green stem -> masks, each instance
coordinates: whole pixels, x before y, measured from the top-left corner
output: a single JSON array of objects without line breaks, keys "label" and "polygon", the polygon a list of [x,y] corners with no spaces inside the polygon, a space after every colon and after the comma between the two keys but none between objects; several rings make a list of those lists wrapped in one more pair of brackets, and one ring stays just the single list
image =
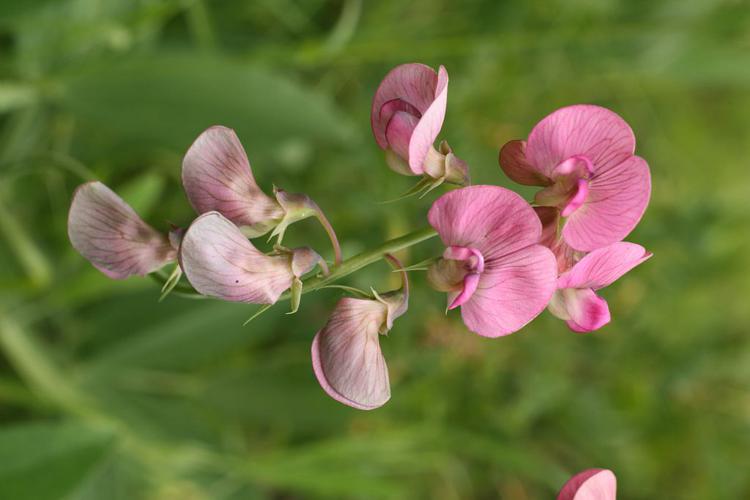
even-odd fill
[{"label": "green stem", "polygon": [[[387,254],[394,253],[429,239],[437,235],[437,233],[432,227],[427,227],[412,232],[397,238],[385,242],[378,247],[363,252],[342,262],[339,266],[335,266],[329,275],[325,276],[310,278],[304,282],[303,294],[317,290],[380,260]],[[280,300],[288,299],[291,293],[287,292],[280,297]]]},{"label": "green stem", "polygon": [[316,217],[319,222],[323,227],[329,237],[333,248],[334,254],[334,265],[342,264],[342,256],[340,246],[335,232],[332,226],[322,211],[323,210],[317,209]]},{"label": "green stem", "polygon": [[33,337],[9,316],[0,314],[0,348],[17,371],[27,383],[31,387],[43,397],[70,412],[75,414],[90,413],[89,409],[90,403],[84,395],[77,391],[75,387],[67,383],[67,379],[63,377],[57,372]]},{"label": "green stem", "polygon": [[28,227],[24,225],[15,218],[13,212],[7,209],[0,198],[0,236],[2,234],[28,276],[32,286],[36,288],[45,288],[52,280],[52,266],[45,256],[29,235],[27,231]]},{"label": "green stem", "polygon": [[210,18],[208,9],[202,0],[194,0],[189,2],[186,11],[188,23],[191,33],[195,38],[199,48],[205,51],[213,50],[216,46],[216,39]]}]

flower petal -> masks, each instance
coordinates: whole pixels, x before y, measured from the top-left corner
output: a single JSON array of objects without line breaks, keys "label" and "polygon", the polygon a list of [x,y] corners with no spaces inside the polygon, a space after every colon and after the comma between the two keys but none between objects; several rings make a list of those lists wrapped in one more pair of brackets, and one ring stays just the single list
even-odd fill
[{"label": "flower petal", "polygon": [[[414,130],[419,120],[414,116],[405,112],[399,111],[394,114],[388,124],[386,134],[389,142],[389,146],[397,156],[408,161],[409,155],[409,144]],[[409,167],[411,173],[415,173]]]},{"label": "flower petal", "polygon": [[597,290],[607,286],[641,263],[650,258],[652,254],[646,251],[642,246],[627,242],[618,242],[603,248],[595,250],[585,256],[568,271],[559,276],[557,283],[558,288],[589,288]]},{"label": "flower petal", "polygon": [[595,172],[621,163],[634,154],[635,146],[635,139],[632,129],[619,115],[605,108],[593,105],[574,105],[559,109],[541,120],[530,133],[526,148],[526,159],[547,177],[551,177],[552,171],[558,164],[574,155],[584,155],[594,164]]},{"label": "flower petal", "polygon": [[132,275],[144,275],[157,270],[176,258],[176,253],[165,236],[143,221],[127,203],[101,182],[89,182],[78,187],[73,197],[68,218],[68,235],[73,247],[97,268],[109,277],[115,279],[122,279]]},{"label": "flower petal", "polygon": [[505,144],[501,149],[499,155],[499,164],[504,173],[512,180],[522,185],[539,186],[546,186],[551,182],[545,173],[527,160],[526,155],[526,150],[527,142],[519,140],[513,140]]},{"label": "flower petal", "polygon": [[467,275],[466,275],[463,281],[463,288],[458,294],[449,301],[448,310],[454,309],[469,301],[472,296],[475,292],[478,286],[480,279],[480,274],[476,273],[472,273]]},{"label": "flower petal", "polygon": [[557,500],[615,500],[617,483],[615,475],[612,471],[605,469],[588,469],[573,476],[563,487],[557,496]]},{"label": "flower petal", "polygon": [[390,399],[390,388],[387,366],[379,345],[379,332],[387,320],[387,306],[377,300],[348,298],[339,301],[323,329],[317,333],[313,341],[311,352],[314,373],[323,389],[334,399],[351,407],[363,410],[369,410],[382,406]]},{"label": "flower petal", "polygon": [[569,317],[567,321],[568,326],[574,331],[580,333],[587,333],[597,330],[610,322],[611,320],[610,312],[606,300],[599,296],[590,288],[568,288],[561,291],[566,309]]},{"label": "flower petal", "polygon": [[190,147],[183,160],[182,173],[182,181],[188,198],[195,211],[200,214],[212,211],[217,211],[239,226],[254,226],[263,225],[267,231],[270,221],[280,219],[284,214],[277,202],[261,191],[254,178],[244,149],[234,131],[222,126],[214,126],[203,132]]},{"label": "flower petal", "polygon": [[467,327],[472,331],[486,337],[496,337],[510,334],[518,330],[535,318],[547,305],[555,289],[555,281],[557,273],[557,264],[553,253],[547,248],[540,245],[532,245],[488,263],[482,275],[477,289],[469,301],[462,305],[462,318]]},{"label": "flower petal", "polygon": [[291,257],[287,255],[268,256],[256,249],[233,223],[217,212],[210,212],[200,216],[193,222],[184,235],[180,249],[180,260],[182,268],[193,287],[202,294],[230,301],[263,304],[274,304],[281,294],[291,286],[294,277],[291,267]]},{"label": "flower petal", "polygon": [[517,194],[502,187],[485,185],[475,185],[451,191],[438,198],[433,204],[428,214],[429,223],[437,230],[445,246],[457,246],[477,248],[484,256],[485,262],[511,253],[538,242],[541,236],[541,223],[531,206]]},{"label": "flower petal", "polygon": [[650,172],[646,161],[637,156],[632,156],[620,164],[597,173],[590,181],[588,195],[584,204],[567,219],[562,233],[565,240],[577,250],[588,251],[622,240],[635,228],[645,211],[649,201],[651,186]]},{"label": "flower petal", "polygon": [[434,100],[423,113],[421,118],[414,129],[409,145],[409,163],[411,170],[415,173],[419,174],[424,172],[424,162],[438,135],[442,127],[446,112],[448,87],[448,75],[446,69],[441,65],[438,71],[438,76],[436,86],[434,92]]},{"label": "flower petal", "polygon": [[392,116],[393,112],[389,106],[386,113],[381,113],[383,106],[390,101],[398,99],[410,105],[423,114],[434,100],[438,77],[433,69],[423,64],[415,63],[410,63],[398,66],[389,72],[378,87],[373,100],[371,111],[371,124],[374,136],[381,149],[388,149],[388,140],[386,136],[386,128]]}]

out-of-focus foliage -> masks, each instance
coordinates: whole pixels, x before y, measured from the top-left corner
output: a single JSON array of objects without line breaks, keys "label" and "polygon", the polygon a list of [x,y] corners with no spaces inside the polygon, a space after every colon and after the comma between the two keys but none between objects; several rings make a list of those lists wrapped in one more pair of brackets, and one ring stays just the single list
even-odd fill
[{"label": "out-of-focus foliage", "polygon": [[[0,15],[0,498],[18,500],[342,498],[550,498],[570,474],[587,467],[609,467],[617,473],[622,499],[737,499],[750,497],[750,164],[750,5],[744,0],[591,1],[416,1],[1,0]],[[639,152],[651,165],[654,189],[650,209],[630,239],[645,245],[656,256],[606,291],[614,322],[595,335],[575,335],[546,312],[520,334],[489,341],[466,332],[456,314],[443,315],[443,297],[429,290],[416,272],[410,311],[381,342],[390,366],[393,398],[383,409],[367,413],[346,408],[324,396],[311,373],[309,343],[340,293],[330,290],[305,296],[299,314],[287,317],[281,305],[242,328],[253,307],[171,297],[159,305],[158,286],[146,278],[110,282],[72,250],[66,237],[66,215],[73,187],[87,179],[100,179],[115,189],[156,227],[188,223],[194,216],[179,186],[180,157],[200,131],[217,122],[237,129],[262,186],[307,192],[321,205],[340,234],[346,256],[424,224],[429,199],[378,204],[406,190],[412,180],[390,173],[369,132],[369,104],[379,80],[393,65],[410,61],[447,65],[451,77],[448,114],[443,135],[472,168],[473,181],[511,186],[497,167],[497,150],[507,140],[525,136],[536,121],[559,106],[582,102],[601,104],[619,112],[636,130]],[[295,225],[288,240],[327,249],[325,236],[313,222]],[[347,284],[382,287],[394,279],[383,264],[352,275]],[[437,252],[435,240],[402,256],[412,264]]]}]

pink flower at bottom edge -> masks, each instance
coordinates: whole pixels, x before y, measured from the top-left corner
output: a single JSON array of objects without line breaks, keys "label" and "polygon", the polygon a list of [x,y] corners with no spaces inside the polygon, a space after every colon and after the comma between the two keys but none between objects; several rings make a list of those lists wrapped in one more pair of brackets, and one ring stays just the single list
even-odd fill
[{"label": "pink flower at bottom edge", "polygon": [[577,474],[567,481],[558,494],[557,500],[616,500],[617,481],[613,472],[606,469],[588,469]]}]

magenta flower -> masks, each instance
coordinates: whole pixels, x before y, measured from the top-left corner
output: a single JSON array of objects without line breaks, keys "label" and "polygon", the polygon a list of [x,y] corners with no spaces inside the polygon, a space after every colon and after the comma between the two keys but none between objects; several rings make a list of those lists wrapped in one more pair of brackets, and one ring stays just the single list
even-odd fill
[{"label": "magenta flower", "polygon": [[132,208],[110,189],[100,182],[90,182],[79,186],[74,194],[68,217],[68,235],[73,247],[103,273],[112,279],[123,279],[132,275],[145,275],[155,271],[176,259],[176,247],[171,244],[170,239],[179,245],[179,232],[168,235],[162,234],[142,220]]},{"label": "magenta flower", "polygon": [[385,151],[388,164],[394,171],[406,175],[424,175],[432,179],[435,186],[445,181],[461,185],[468,184],[468,171],[465,163],[454,155],[446,142],[441,143],[439,149],[435,149],[434,143],[440,132],[445,117],[447,102],[448,75],[446,69],[441,65],[437,73],[431,68],[422,64],[412,63],[398,66],[389,72],[379,86],[373,100],[371,114],[371,126],[378,145]]},{"label": "magenta flower", "polygon": [[633,268],[652,256],[641,245],[625,242],[619,242],[593,251],[580,258],[570,269],[562,273],[557,280],[557,288],[549,304],[549,309],[552,314],[566,321],[571,330],[581,333],[591,332],[600,328],[610,322],[610,313],[606,300],[596,294],[596,291],[609,285]]},{"label": "magenta flower", "polygon": [[557,496],[557,500],[616,500],[616,495],[617,483],[615,475],[612,471],[605,469],[588,469],[573,476],[563,487]]},{"label": "magenta flower", "polygon": [[292,287],[301,293],[301,277],[319,264],[327,274],[325,263],[319,255],[307,247],[293,249],[277,248],[275,255],[267,255],[256,249],[252,244],[232,222],[217,212],[208,212],[198,217],[190,226],[183,237],[179,255],[183,271],[194,288],[202,294],[229,301],[262,304],[274,304],[281,294]]},{"label": "magenta flower", "polygon": [[547,305],[554,291],[557,272],[555,257],[549,249],[539,244],[542,228],[540,222],[533,209],[517,194],[498,186],[471,186],[449,192],[435,201],[428,214],[429,222],[438,232],[443,242],[447,247],[441,259],[431,266],[427,277],[435,288],[448,293],[448,309],[461,306],[462,319],[468,328],[482,336],[497,337],[517,331],[539,314]]},{"label": "magenta flower", "polygon": [[246,153],[234,131],[222,126],[213,126],[202,133],[191,146],[183,159],[182,181],[189,201],[198,214],[217,211],[242,229],[243,233],[248,237],[260,236],[273,229],[272,236],[277,236],[280,244],[286,229],[290,224],[309,217],[316,217],[329,235],[334,251],[336,264],[341,261],[340,247],[333,229],[318,205],[306,195],[287,193],[280,189],[274,189],[275,199],[268,196],[260,189],[255,180]]},{"label": "magenta flower", "polygon": [[403,289],[383,294],[376,294],[374,299],[344,297],[338,302],[327,323],[315,336],[311,348],[313,371],[323,390],[335,400],[357,409],[370,410],[384,405],[390,398],[390,387],[387,365],[380,348],[379,335],[386,335],[393,325],[394,320],[406,312],[408,305],[408,282],[406,273],[402,271]]},{"label": "magenta flower", "polygon": [[566,219],[562,232],[564,240],[576,250],[589,251],[622,240],[632,231],[642,217],[650,198],[650,173],[646,161],[634,155],[635,139],[630,126],[618,115],[604,108],[591,105],[576,105],[559,109],[546,117],[534,127],[527,141],[510,141],[500,151],[500,165],[509,178],[521,184],[544,186],[536,195],[535,204],[557,207]]}]

